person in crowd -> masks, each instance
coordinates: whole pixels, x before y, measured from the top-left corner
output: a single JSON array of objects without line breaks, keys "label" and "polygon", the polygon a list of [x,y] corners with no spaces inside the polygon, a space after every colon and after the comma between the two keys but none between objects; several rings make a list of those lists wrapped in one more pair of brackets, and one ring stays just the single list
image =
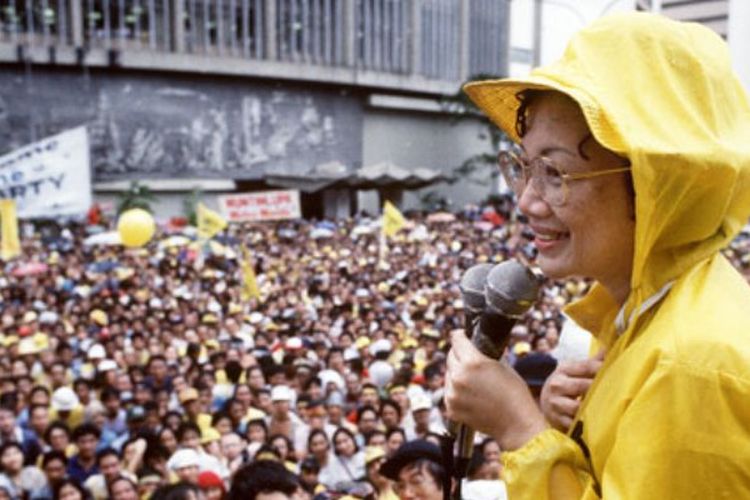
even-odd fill
[{"label": "person in crowd", "polygon": [[89,492],[94,500],[105,500],[110,497],[111,483],[118,478],[125,478],[134,483],[137,477],[127,470],[123,470],[120,457],[116,451],[110,448],[107,448],[96,453],[96,461],[99,472],[89,477],[84,481],[83,485]]},{"label": "person in crowd", "polygon": [[195,483],[191,482],[180,481],[176,483],[163,485],[154,491],[151,497],[151,500],[204,500],[205,497],[201,489]]},{"label": "person in crowd", "polygon": [[56,485],[66,477],[66,470],[68,459],[63,452],[55,451],[49,451],[43,454],[41,461],[41,467],[46,479],[45,487],[32,497],[39,500],[52,498]]},{"label": "person in crowd", "polygon": [[101,472],[97,463],[97,458],[96,451],[101,433],[99,429],[93,424],[83,423],[74,429],[72,439],[77,449],[77,454],[71,457],[68,462],[67,471],[68,477],[82,484],[90,477]]},{"label": "person in crowd", "polygon": [[115,476],[108,484],[108,496],[106,498],[113,500],[138,500],[139,498],[137,484],[133,480],[123,476]]},{"label": "person in crowd", "polygon": [[226,494],[226,490],[225,483],[219,475],[212,471],[207,470],[200,473],[198,477],[198,485],[201,489],[204,495],[206,500],[223,500]]},{"label": "person in crowd", "polygon": [[628,13],[601,18],[574,36],[559,62],[535,70],[528,78],[468,83],[464,91],[516,144],[498,155],[499,169],[516,194],[520,211],[527,217],[538,255],[535,262],[550,279],[584,276],[595,281],[586,296],[566,309],[571,318],[595,335],[597,357],[558,368],[542,390],[541,409],[518,374],[506,364],[496,363],[480,353],[461,333],[452,335],[445,400],[451,417],[495,438],[503,451],[504,475],[510,498],[698,498],[721,494],[743,498],[750,490],[750,470],[746,466],[750,423],[746,417],[750,392],[750,357],[745,326],[750,320],[750,286],[720,252],[741,230],[750,215],[750,151],[745,138],[750,131],[750,103],[732,68],[726,43],[707,28],[645,13]]},{"label": "person in crowd", "polygon": [[333,445],[333,456],[329,463],[328,476],[336,479],[336,486],[343,482],[354,482],[359,480],[364,477],[365,473],[364,462],[364,453],[360,448],[356,441],[354,434],[346,428],[340,428],[335,431],[332,441]]},{"label": "person in crowd", "polygon": [[365,451],[366,480],[372,485],[375,491],[375,500],[396,500],[398,497],[393,490],[393,482],[380,473],[380,468],[387,458],[385,451],[382,447],[374,446],[370,446]]},{"label": "person in crowd", "polygon": [[54,488],[52,499],[55,500],[90,500],[91,498],[87,490],[81,486],[78,482],[70,478],[64,478]]},{"label": "person in crowd", "polygon": [[386,478],[394,482],[394,490],[400,499],[417,498],[428,500],[439,500],[443,498],[443,486],[446,473],[443,468],[442,461],[442,456],[438,447],[431,443],[421,440],[406,442],[394,455],[389,458],[380,466],[379,473]]},{"label": "person in crowd", "polygon": [[37,497],[47,486],[47,481],[45,475],[40,469],[33,465],[28,465],[24,466],[24,460],[23,447],[17,442],[10,441],[0,445],[0,485],[6,489],[12,497],[20,498],[25,497]]},{"label": "person in crowd", "polygon": [[[34,463],[41,451],[41,448],[37,438],[30,430],[23,429],[17,422],[14,409],[0,405],[0,444],[12,442],[20,444],[27,464]],[[15,394],[12,399],[16,399]]]},{"label": "person in crowd", "polygon": [[244,466],[236,473],[225,500],[308,500],[312,498],[304,489],[296,475],[291,472],[277,461],[261,460]]}]

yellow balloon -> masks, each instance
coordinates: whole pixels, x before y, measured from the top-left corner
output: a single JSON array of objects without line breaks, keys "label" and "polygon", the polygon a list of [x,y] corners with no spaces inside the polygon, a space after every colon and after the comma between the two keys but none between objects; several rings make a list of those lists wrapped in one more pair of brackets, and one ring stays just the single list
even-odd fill
[{"label": "yellow balloon", "polygon": [[146,244],[152,237],[155,231],[155,223],[151,214],[143,209],[136,208],[128,210],[120,215],[117,226],[120,237],[123,244],[128,247],[140,247]]}]

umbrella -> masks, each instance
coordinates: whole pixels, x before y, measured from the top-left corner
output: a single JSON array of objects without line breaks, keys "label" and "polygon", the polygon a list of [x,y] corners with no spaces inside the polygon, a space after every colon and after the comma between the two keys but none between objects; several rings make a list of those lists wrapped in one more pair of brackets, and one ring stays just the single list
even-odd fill
[{"label": "umbrella", "polygon": [[24,263],[14,269],[11,274],[16,277],[32,276],[44,273],[48,270],[48,265],[44,263],[38,262],[27,262],[29,263]]},{"label": "umbrella", "polygon": [[193,242],[191,239],[185,236],[179,235],[175,235],[167,237],[161,240],[158,245],[160,249],[168,248],[185,246]]},{"label": "umbrella", "polygon": [[439,212],[431,214],[427,217],[427,222],[438,223],[447,223],[455,221],[456,218],[454,214],[447,212]]},{"label": "umbrella", "polygon": [[91,264],[88,268],[88,272],[99,273],[106,273],[111,271],[121,266],[117,261],[106,260],[108,261],[102,261]]},{"label": "umbrella", "polygon": [[473,223],[474,228],[475,228],[482,231],[488,232],[493,230],[495,226],[491,222],[485,221],[477,221]]},{"label": "umbrella", "polygon": [[119,233],[116,231],[109,231],[111,232],[106,232],[94,234],[86,238],[83,242],[83,244],[88,246],[101,245],[118,245],[122,244],[122,242]]},{"label": "umbrella", "polygon": [[210,240],[206,242],[198,242],[200,241],[191,242],[188,248],[198,251],[202,248],[207,249],[208,252],[214,256],[223,257],[227,259],[237,259],[237,253],[229,247],[217,242],[218,241]]},{"label": "umbrella", "polygon": [[330,238],[335,234],[332,230],[324,228],[314,228],[310,233],[310,237],[313,239],[321,239]]}]

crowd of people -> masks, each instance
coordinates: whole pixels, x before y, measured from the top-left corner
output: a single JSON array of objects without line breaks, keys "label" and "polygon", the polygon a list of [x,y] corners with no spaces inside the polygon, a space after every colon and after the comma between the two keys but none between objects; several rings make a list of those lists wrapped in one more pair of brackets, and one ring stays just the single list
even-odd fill
[{"label": "crowd of people", "polygon": [[[236,471],[270,461],[281,465],[310,497],[397,498],[401,484],[378,469],[406,443],[422,440],[438,443],[445,426],[442,396],[448,333],[463,326],[463,306],[458,285],[463,271],[475,263],[517,258],[533,262],[533,250],[522,224],[501,210],[470,208],[456,216],[411,214],[411,225],[381,247],[377,219],[362,217],[334,222],[290,221],[232,225],[211,242],[190,243],[190,229],[164,227],[147,246],[135,250],[116,245],[89,244],[90,235],[107,228],[83,223],[25,228],[22,257],[1,264],[0,285],[0,499],[102,499],[165,498],[179,486],[217,500],[230,495]],[[507,355],[531,386],[538,388],[554,367],[563,319],[561,307],[587,290],[587,281],[546,282],[536,306],[513,329]],[[478,443],[469,478],[496,482],[500,477],[499,445],[489,438]],[[250,298],[243,296],[242,247],[248,250],[260,295]],[[749,265],[746,234],[727,251],[739,268]]]}]

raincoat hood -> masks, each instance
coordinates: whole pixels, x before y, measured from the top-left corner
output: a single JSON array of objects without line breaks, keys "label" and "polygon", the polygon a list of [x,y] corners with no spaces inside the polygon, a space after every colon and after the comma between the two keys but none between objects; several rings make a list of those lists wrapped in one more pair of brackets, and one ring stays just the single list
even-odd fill
[{"label": "raincoat hood", "polygon": [[[519,105],[518,92],[528,89],[554,90],[566,94],[579,104],[594,136],[603,146],[629,159],[632,166],[636,213],[635,244],[631,292],[623,310],[627,318],[663,288],[697,263],[714,254],[730,242],[746,222],[750,211],[750,108],[746,94],[733,72],[727,47],[720,37],[702,25],[672,21],[663,17],[644,13],[629,13],[602,18],[574,36],[561,59],[557,63],[535,69],[528,78],[471,82],[464,87],[465,92],[488,116],[516,142],[520,141],[515,129],[516,113]],[[601,286],[591,292],[601,296]]]}]

